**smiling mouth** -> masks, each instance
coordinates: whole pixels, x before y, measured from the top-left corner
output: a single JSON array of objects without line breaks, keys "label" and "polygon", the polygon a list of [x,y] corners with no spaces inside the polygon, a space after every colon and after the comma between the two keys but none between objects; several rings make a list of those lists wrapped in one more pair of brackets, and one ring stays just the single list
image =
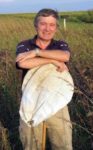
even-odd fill
[{"label": "smiling mouth", "polygon": [[44,33],[44,35],[49,36],[52,34],[50,33]]}]

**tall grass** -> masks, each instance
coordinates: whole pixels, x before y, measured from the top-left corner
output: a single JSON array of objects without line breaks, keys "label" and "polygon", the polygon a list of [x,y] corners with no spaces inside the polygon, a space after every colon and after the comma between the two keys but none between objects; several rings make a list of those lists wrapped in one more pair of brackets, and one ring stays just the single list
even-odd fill
[{"label": "tall grass", "polygon": [[6,16],[4,17],[0,17],[0,49],[8,49],[14,51],[17,44],[20,40],[23,40],[27,38],[31,38],[34,34],[35,32],[33,28],[33,20],[28,17],[29,18],[20,18],[19,16],[17,17],[10,16]]},{"label": "tall grass", "polygon": [[[56,34],[55,38],[57,39],[61,39],[66,40],[69,44],[71,51],[72,54],[70,62],[70,70],[74,79],[75,85],[75,93],[72,101],[69,106],[72,122],[74,128],[73,131],[73,144],[74,150],[89,150],[93,149],[92,145],[93,135],[93,99],[93,43],[93,25],[92,23],[90,24],[78,21],[79,22],[74,22],[70,20],[70,22],[67,18],[67,27],[66,31],[64,31],[63,26],[63,20],[64,19],[60,18],[60,28]],[[16,71],[15,66],[15,57],[16,45],[22,40],[29,39],[27,38],[32,38],[35,33],[35,30],[33,26],[33,20],[34,14],[18,14],[14,15],[0,15],[0,120],[2,123],[4,128],[8,130],[9,134],[7,135],[5,139],[7,146],[8,147],[3,149],[8,150],[10,150],[10,148],[13,150],[21,150],[21,146],[18,133],[19,117],[18,111],[20,102],[20,95],[21,97],[20,88],[21,88],[20,73]],[[81,11],[78,15],[82,15]],[[73,13],[71,13],[71,16],[73,16]],[[7,140],[8,137],[8,142]]]},{"label": "tall grass", "polygon": [[[86,64],[87,65],[92,65],[91,61],[93,60],[93,54],[92,56],[93,50],[93,45],[92,47],[93,39],[93,24],[89,24],[78,22],[68,22],[68,19],[67,22],[67,30],[68,31],[64,32],[63,25],[63,21],[61,18],[60,23],[61,32],[59,31],[57,32],[56,37],[58,39],[65,39],[69,44],[71,48],[71,50],[73,54],[73,60],[82,66]],[[32,38],[35,33],[35,30],[33,24],[33,15],[27,14],[19,15],[10,15],[0,16],[0,49],[7,49],[13,51],[11,52],[15,52],[16,46],[19,41],[24,40],[28,38]],[[79,58],[79,62],[78,60]]]}]

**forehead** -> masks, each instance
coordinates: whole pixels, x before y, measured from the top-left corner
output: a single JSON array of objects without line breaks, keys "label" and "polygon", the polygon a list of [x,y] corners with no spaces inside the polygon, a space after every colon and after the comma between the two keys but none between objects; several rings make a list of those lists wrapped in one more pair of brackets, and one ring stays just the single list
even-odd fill
[{"label": "forehead", "polygon": [[40,22],[52,23],[56,23],[57,22],[56,18],[52,17],[54,16],[50,16],[44,17],[45,16],[40,16],[38,19],[39,23]]}]

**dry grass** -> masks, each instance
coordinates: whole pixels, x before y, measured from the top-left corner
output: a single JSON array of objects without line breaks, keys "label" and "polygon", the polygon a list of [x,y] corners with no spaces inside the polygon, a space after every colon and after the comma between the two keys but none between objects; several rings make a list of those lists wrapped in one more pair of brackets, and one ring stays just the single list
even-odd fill
[{"label": "dry grass", "polygon": [[[59,39],[65,39],[69,44],[71,48],[72,52],[72,57],[70,63],[70,70],[75,82],[75,91],[72,102],[69,104],[70,114],[71,112],[71,117],[74,129],[73,132],[73,142],[74,150],[92,150],[93,148],[93,62],[92,64],[93,58],[93,24],[88,24],[71,22],[67,22],[67,30],[65,33],[63,30],[63,24],[64,23],[60,22],[60,27],[62,31],[62,32],[57,31],[56,38]],[[2,122],[3,128],[8,130],[9,134],[7,135],[5,132],[6,138],[2,137],[8,147],[9,148],[4,148],[4,150],[12,150],[10,149],[17,150],[21,150],[21,147],[19,139],[18,131],[19,117],[18,112],[20,100],[20,81],[19,72],[16,72],[14,58],[15,60],[15,51],[17,43],[21,40],[32,37],[35,32],[34,28],[33,27],[32,19],[30,15],[22,17],[22,15],[18,15],[13,17],[12,15],[8,16],[0,16],[0,72],[0,121]],[[1,142],[0,145],[2,145]]]}]

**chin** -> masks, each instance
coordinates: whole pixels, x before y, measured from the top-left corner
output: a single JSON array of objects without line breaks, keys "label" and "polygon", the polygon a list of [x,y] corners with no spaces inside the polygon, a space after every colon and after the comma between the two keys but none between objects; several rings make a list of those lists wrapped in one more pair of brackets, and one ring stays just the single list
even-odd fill
[{"label": "chin", "polygon": [[44,40],[49,41],[54,37],[43,37]]},{"label": "chin", "polygon": [[42,40],[48,41],[51,41],[52,39],[53,38],[46,39],[48,38]]}]

